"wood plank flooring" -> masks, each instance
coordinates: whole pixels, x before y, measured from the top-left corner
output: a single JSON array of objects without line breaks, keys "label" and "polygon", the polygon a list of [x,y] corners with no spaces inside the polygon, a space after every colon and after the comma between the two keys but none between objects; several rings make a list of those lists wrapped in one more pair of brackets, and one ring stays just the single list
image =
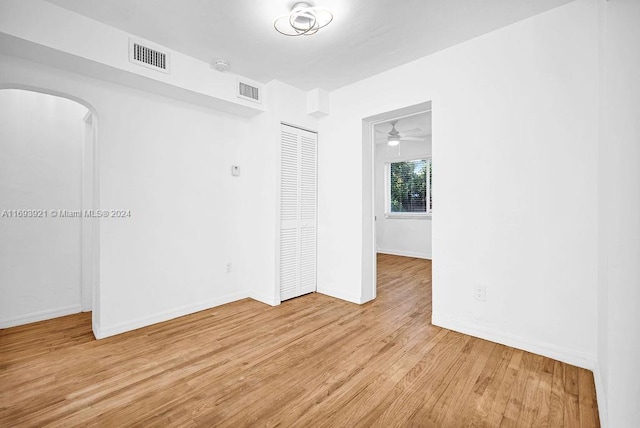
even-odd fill
[{"label": "wood plank flooring", "polygon": [[431,325],[431,261],[383,255],[378,257],[379,269],[378,299],[360,306],[317,294],[306,295],[273,308],[247,299],[99,341],[92,339],[90,314],[80,314],[0,331],[0,427],[42,426],[65,427],[81,426],[136,427],[169,426],[235,427],[250,426],[349,427],[530,427],[599,427],[593,378],[591,372],[533,354],[475,338]]}]

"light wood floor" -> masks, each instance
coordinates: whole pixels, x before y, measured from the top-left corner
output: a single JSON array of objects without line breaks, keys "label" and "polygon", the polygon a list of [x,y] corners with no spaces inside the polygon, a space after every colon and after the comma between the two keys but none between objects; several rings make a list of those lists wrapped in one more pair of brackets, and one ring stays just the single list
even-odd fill
[{"label": "light wood floor", "polygon": [[90,330],[90,314],[81,314],[0,331],[0,427],[37,426],[205,426],[391,427],[400,426],[448,427],[487,426],[595,427],[599,425],[592,373],[553,360],[447,330],[431,325],[431,264],[427,260],[380,255],[378,298],[362,307],[315,293],[291,300],[274,309],[248,299],[96,342]]}]

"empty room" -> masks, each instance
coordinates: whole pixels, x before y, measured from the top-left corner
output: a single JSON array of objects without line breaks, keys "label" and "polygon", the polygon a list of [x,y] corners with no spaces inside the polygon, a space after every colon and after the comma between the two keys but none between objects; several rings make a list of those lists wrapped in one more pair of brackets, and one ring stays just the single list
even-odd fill
[{"label": "empty room", "polygon": [[522,427],[637,427],[640,420],[640,5],[637,0],[316,0],[309,2],[274,0],[0,0],[0,427],[71,426]]}]

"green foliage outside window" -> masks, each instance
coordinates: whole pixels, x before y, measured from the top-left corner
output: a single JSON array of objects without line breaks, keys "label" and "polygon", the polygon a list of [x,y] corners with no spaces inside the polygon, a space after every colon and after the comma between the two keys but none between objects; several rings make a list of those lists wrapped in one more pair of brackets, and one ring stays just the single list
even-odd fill
[{"label": "green foliage outside window", "polygon": [[430,187],[432,172],[431,163],[431,159],[423,160],[425,159],[391,163],[390,166],[390,212],[395,213],[424,213],[431,212],[432,202]]}]

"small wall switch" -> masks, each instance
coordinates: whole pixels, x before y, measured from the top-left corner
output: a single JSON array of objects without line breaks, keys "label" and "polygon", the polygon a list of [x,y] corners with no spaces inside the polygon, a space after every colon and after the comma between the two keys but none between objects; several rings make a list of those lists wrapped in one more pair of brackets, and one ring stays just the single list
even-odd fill
[{"label": "small wall switch", "polygon": [[231,168],[231,169],[232,176],[236,176],[234,177],[240,176],[240,167],[235,165],[234,164]]},{"label": "small wall switch", "polygon": [[474,295],[475,300],[483,302],[487,301],[486,300],[486,287],[482,286],[478,286],[475,290]]},{"label": "small wall switch", "polygon": [[229,263],[226,263],[226,273],[231,273],[232,269],[232,265],[229,261]]}]

